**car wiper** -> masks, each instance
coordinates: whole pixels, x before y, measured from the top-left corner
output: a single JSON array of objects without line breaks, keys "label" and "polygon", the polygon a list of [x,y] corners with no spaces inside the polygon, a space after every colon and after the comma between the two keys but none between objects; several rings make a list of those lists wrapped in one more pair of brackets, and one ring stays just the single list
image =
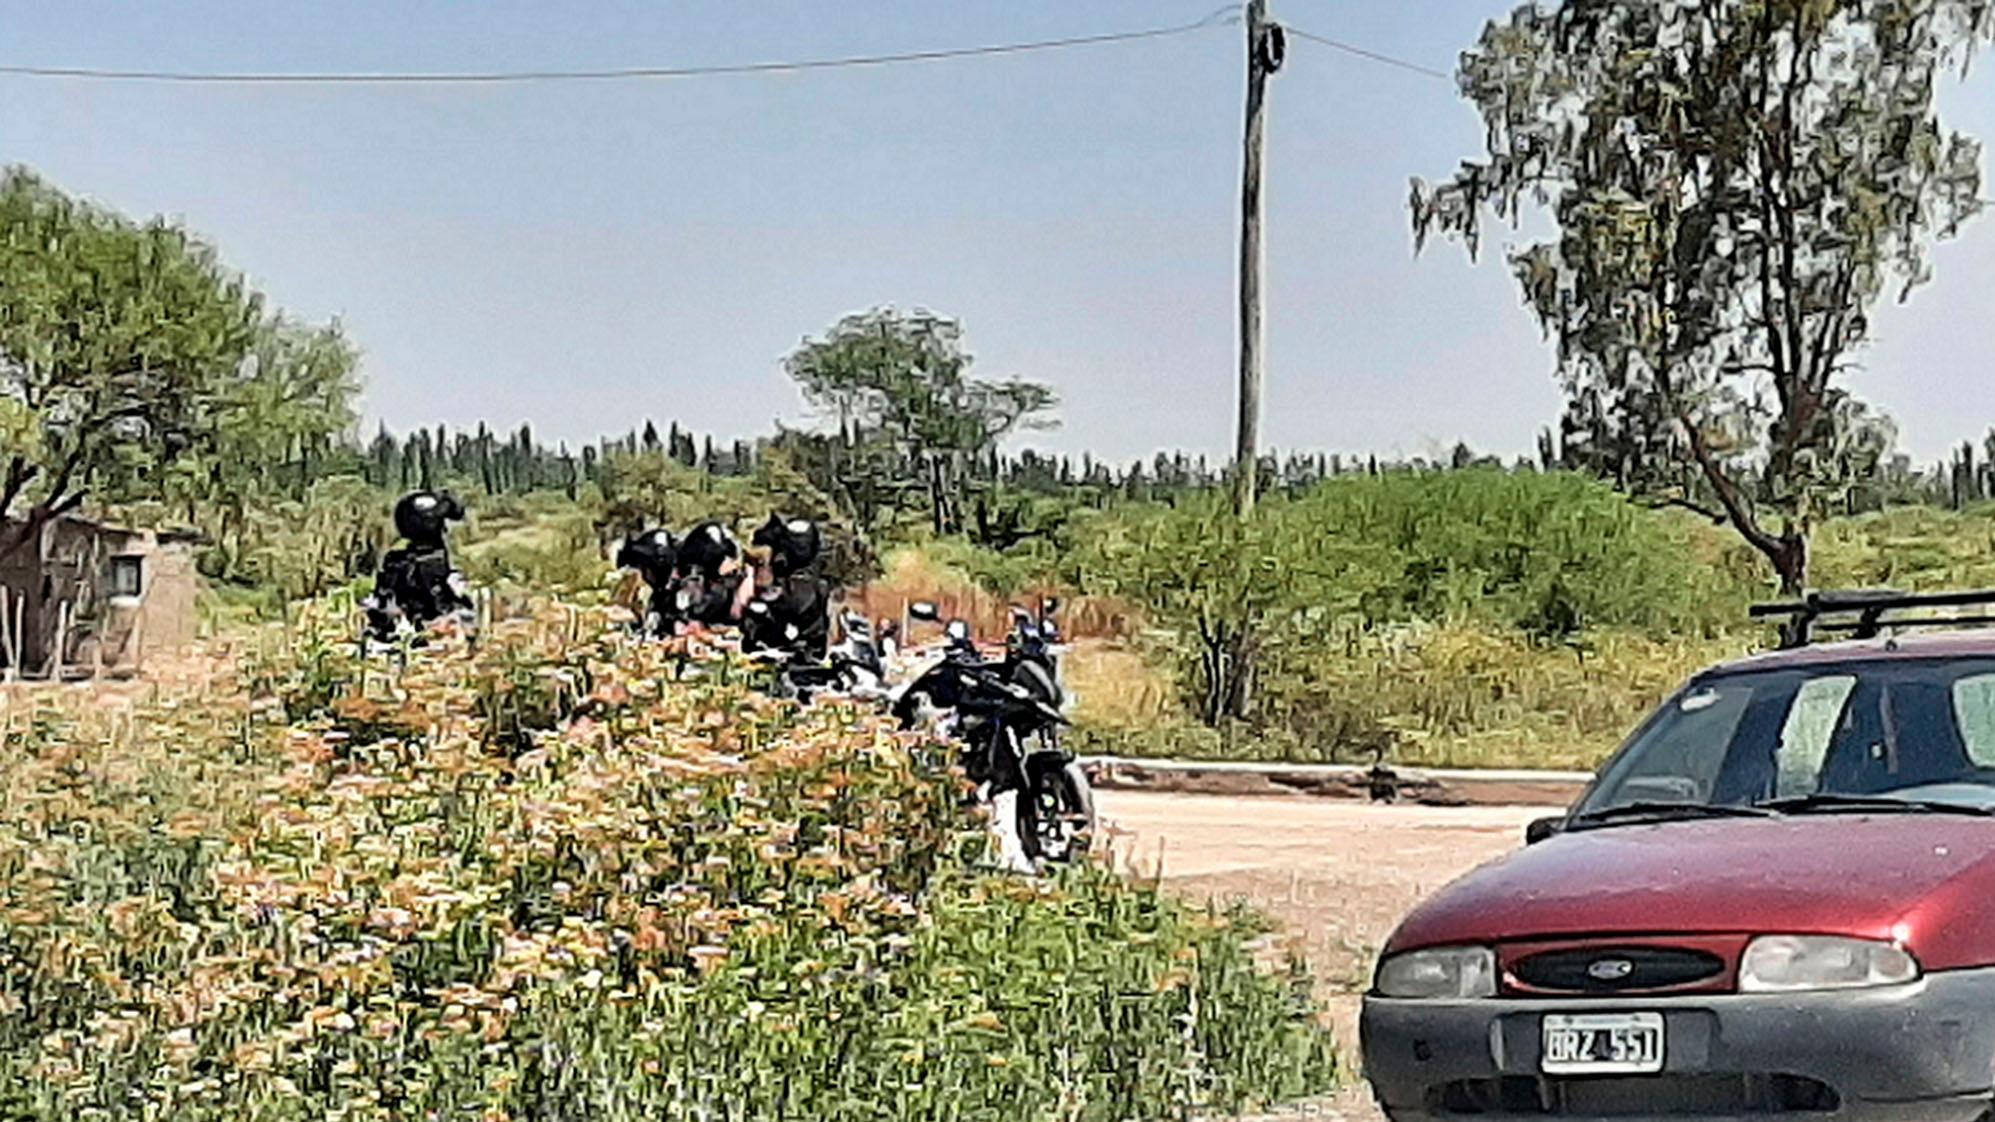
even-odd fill
[{"label": "car wiper", "polygon": [[1697,803],[1650,802],[1631,802],[1580,813],[1571,820],[1575,826],[1604,825],[1626,821],[1723,818],[1762,818],[1775,816],[1776,811],[1757,806]]},{"label": "car wiper", "polygon": [[1754,806],[1785,814],[1794,814],[1881,811],[1885,812],[1955,814],[1985,817],[1995,813],[1995,808],[1939,800],[1899,798],[1886,795],[1866,795],[1819,793],[1760,802]]}]

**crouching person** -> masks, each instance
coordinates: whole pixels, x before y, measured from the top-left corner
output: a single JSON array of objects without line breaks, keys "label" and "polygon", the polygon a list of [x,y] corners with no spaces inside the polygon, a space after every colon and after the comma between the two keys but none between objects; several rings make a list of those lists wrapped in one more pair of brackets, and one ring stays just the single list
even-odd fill
[{"label": "crouching person", "polygon": [[669,530],[658,528],[632,535],[623,543],[616,558],[618,568],[635,570],[641,577],[649,591],[637,628],[644,636],[654,638],[670,637],[677,634],[685,618],[679,595],[677,546]]},{"label": "crouching person", "polygon": [[368,637],[382,643],[393,642],[405,627],[419,635],[442,621],[451,620],[468,629],[475,621],[476,613],[466,583],[452,562],[447,543],[448,523],[464,519],[466,509],[451,492],[420,491],[402,497],[393,508],[393,520],[403,543],[385,553],[378,570],[374,592],[365,603]]},{"label": "crouching person", "polygon": [[685,623],[710,630],[739,627],[755,587],[743,565],[743,549],[720,521],[708,521],[691,529],[678,546],[679,610]]},{"label": "crouching person", "polygon": [[754,546],[768,551],[770,580],[747,603],[742,625],[744,651],[778,651],[798,663],[821,663],[828,657],[831,589],[816,570],[821,553],[821,534],[815,523],[806,519],[786,519],[773,515],[752,537]]}]

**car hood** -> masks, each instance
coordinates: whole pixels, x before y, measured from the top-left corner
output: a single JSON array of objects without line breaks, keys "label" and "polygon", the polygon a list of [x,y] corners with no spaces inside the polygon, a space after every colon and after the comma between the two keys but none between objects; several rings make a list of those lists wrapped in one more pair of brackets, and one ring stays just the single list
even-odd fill
[{"label": "car hood", "polygon": [[1995,818],[1896,814],[1834,814],[1755,819],[1702,820],[1595,828],[1561,834],[1479,868],[1444,888],[1407,916],[1385,947],[1387,953],[1433,946],[1590,935],[1761,933],[1832,934],[1899,939],[1930,969],[1995,962]]}]

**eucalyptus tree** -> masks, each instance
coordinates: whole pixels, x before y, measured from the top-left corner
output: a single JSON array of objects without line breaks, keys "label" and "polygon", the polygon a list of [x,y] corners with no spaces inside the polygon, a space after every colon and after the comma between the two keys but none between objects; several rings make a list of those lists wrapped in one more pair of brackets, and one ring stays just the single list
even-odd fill
[{"label": "eucalyptus tree", "polygon": [[1786,592],[1805,585],[1810,529],[1878,453],[1879,423],[1849,393],[1846,376],[1860,357],[1876,301],[1888,292],[1902,299],[1930,276],[1928,249],[1982,207],[1979,145],[1943,127],[1935,108],[1935,87],[1990,35],[1991,0],[1571,0],[1549,11],[1531,4],[1490,25],[1461,61],[1458,85],[1486,123],[1486,152],[1434,187],[1415,180],[1411,206],[1417,245],[1438,231],[1477,254],[1490,216],[1516,223],[1535,210],[1549,214],[1556,232],[1509,254],[1526,302],[1557,346],[1558,371],[1572,407],[1568,419],[1630,489],[1709,510],[1766,557]]}]

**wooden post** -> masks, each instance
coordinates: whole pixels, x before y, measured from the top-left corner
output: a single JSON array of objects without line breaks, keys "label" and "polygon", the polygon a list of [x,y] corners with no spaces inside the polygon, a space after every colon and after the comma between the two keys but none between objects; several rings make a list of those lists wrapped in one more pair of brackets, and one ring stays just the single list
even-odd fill
[{"label": "wooden post", "polygon": [[70,601],[62,601],[58,603],[55,641],[50,654],[50,670],[49,677],[52,682],[62,681],[70,614]]},{"label": "wooden post", "polygon": [[1263,376],[1263,346],[1262,285],[1265,257],[1262,234],[1264,167],[1265,82],[1281,65],[1286,40],[1280,27],[1267,21],[1266,0],[1247,0],[1246,9],[1247,86],[1245,116],[1239,278],[1239,406],[1235,461],[1235,511],[1244,518],[1256,502],[1258,465],[1258,436]]},{"label": "wooden post", "polygon": [[7,660],[4,677],[4,681],[13,682],[18,675],[18,661],[13,635],[13,591],[0,585],[0,654],[4,654]]},{"label": "wooden post", "polygon": [[28,598],[27,591],[23,590],[13,605],[12,644],[10,674],[17,680],[24,675],[25,641],[25,614]]}]

